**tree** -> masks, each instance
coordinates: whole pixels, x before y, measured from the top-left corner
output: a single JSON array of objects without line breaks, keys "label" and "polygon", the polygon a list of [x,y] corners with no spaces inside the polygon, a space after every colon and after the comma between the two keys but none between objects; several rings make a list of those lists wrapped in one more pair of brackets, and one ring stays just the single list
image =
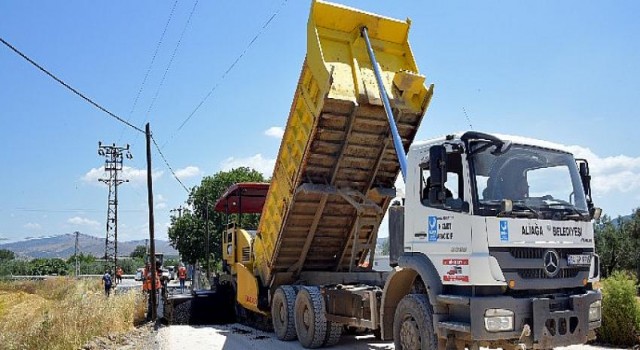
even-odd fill
[{"label": "tree", "polygon": [[[197,260],[201,261],[206,260],[207,244],[207,221],[209,228],[209,254],[215,264],[222,259],[221,241],[223,226],[226,222],[226,217],[224,213],[214,212],[214,206],[219,197],[232,185],[241,182],[265,182],[264,176],[256,170],[245,167],[241,167],[227,171],[223,171],[203,178],[200,185],[193,188],[186,202],[193,207],[193,211],[185,210],[181,217],[172,216],[168,235],[172,246],[180,252],[183,261],[193,264]],[[257,227],[259,220],[259,214],[249,215],[244,214],[242,218],[241,227]],[[229,221],[239,222],[236,214],[230,216]]]},{"label": "tree", "polygon": [[168,236],[171,242],[171,245],[179,251],[184,261],[193,264],[198,260],[202,260],[206,255],[206,237],[203,220],[198,218],[188,211],[186,211],[180,218],[174,217],[171,218],[171,225],[168,231]]},{"label": "tree", "polygon": [[67,275],[69,271],[69,267],[65,261],[59,258],[37,258],[29,261],[29,275]]},{"label": "tree", "polygon": [[140,258],[144,259],[146,255],[147,251],[146,246],[142,245],[137,245],[134,250],[130,253],[130,257],[135,258]]},{"label": "tree", "polygon": [[600,257],[603,277],[609,276],[615,271],[635,271],[640,274],[640,246],[640,211],[635,209],[631,216],[622,217],[612,220],[609,216],[605,215],[594,224],[594,231],[596,251]]},{"label": "tree", "polygon": [[389,255],[390,251],[390,240],[388,236],[383,242],[382,245],[382,255]]},{"label": "tree", "polygon": [[13,251],[6,249],[0,249],[0,261],[7,261],[14,260],[15,258],[15,254]]},{"label": "tree", "polygon": [[[79,264],[90,264],[95,262],[96,261],[96,257],[89,253],[85,254],[81,251],[78,255],[78,260]],[[74,265],[76,260],[76,256],[75,254],[73,255],[67,259],[67,264]]]}]

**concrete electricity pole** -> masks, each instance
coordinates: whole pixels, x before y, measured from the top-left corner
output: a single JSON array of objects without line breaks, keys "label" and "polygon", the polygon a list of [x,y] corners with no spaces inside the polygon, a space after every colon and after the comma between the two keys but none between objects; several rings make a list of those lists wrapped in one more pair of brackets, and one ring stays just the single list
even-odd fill
[{"label": "concrete electricity pole", "polygon": [[182,214],[182,213],[185,208],[182,207],[182,205],[177,208],[173,209],[170,210],[171,213],[176,212],[178,212],[178,218],[181,218]]},{"label": "concrete electricity pole", "polygon": [[75,246],[74,250],[75,262],[75,274],[76,278],[80,275],[79,260],[78,261],[79,247],[79,231],[75,231]]},{"label": "concrete electricity pole", "polygon": [[98,154],[105,157],[105,170],[108,174],[109,178],[102,178],[98,180],[108,185],[109,192],[108,203],[106,227],[105,250],[105,262],[106,268],[115,271],[117,264],[117,233],[118,213],[117,209],[118,203],[118,186],[123,183],[130,180],[118,178],[118,173],[123,170],[123,155],[128,159],[132,159],[128,144],[124,147],[113,145],[104,145],[99,141]]}]

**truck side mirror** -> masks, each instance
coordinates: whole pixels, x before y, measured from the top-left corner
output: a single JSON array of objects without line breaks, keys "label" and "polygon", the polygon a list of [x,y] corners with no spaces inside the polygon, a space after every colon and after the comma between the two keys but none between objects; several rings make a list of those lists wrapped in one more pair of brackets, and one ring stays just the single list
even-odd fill
[{"label": "truck side mirror", "polygon": [[577,159],[576,161],[579,167],[579,172],[585,194],[586,195],[591,199],[590,197],[591,191],[590,184],[591,176],[590,178],[588,163],[583,159]]},{"label": "truck side mirror", "polygon": [[594,206],[592,198],[590,182],[591,178],[588,163],[586,159],[575,159],[578,166],[581,180],[586,198],[589,211],[590,215],[592,219],[598,220],[601,215],[601,209]]},{"label": "truck side mirror", "polygon": [[447,180],[447,168],[446,163],[447,155],[445,147],[441,145],[432,146],[429,151],[430,173],[429,201],[430,205],[443,205],[446,199],[445,184]]}]

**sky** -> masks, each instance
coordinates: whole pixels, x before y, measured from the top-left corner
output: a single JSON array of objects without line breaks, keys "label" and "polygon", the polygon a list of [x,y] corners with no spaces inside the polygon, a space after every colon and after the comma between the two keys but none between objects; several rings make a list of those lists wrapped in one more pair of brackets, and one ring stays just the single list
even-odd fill
[{"label": "sky", "polygon": [[[149,121],[153,135],[174,172],[188,188],[199,184],[203,176],[240,166],[252,166],[270,178],[306,50],[306,24],[311,1],[290,0],[236,1],[42,1],[0,1],[0,36],[74,88],[140,129]],[[627,215],[640,205],[640,134],[638,130],[640,91],[640,1],[474,1],[342,0],[343,4],[391,17],[412,20],[409,37],[419,70],[436,89],[416,139],[423,140],[466,129],[531,137],[562,144],[590,162],[595,204],[610,216]],[[119,187],[119,241],[148,238],[145,148],[144,135],[126,126],[78,97],[0,44],[0,197],[0,240],[7,242],[77,231],[104,238],[108,191],[100,181],[104,159],[97,154],[98,143],[129,145],[134,159],[125,159],[123,176],[131,181]],[[153,173],[156,238],[165,239],[171,211],[185,203],[188,195],[153,149]]]}]

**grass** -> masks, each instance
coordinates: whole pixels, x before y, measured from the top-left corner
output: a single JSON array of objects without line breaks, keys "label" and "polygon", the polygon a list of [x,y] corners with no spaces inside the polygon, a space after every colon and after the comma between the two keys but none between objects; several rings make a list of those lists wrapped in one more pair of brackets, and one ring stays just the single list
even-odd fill
[{"label": "grass", "polygon": [[9,350],[18,349],[78,349],[94,337],[119,334],[130,330],[143,320],[145,308],[144,300],[139,290],[133,290],[106,298],[99,280],[77,280],[70,278],[61,277],[38,281],[0,282],[0,348]]}]

